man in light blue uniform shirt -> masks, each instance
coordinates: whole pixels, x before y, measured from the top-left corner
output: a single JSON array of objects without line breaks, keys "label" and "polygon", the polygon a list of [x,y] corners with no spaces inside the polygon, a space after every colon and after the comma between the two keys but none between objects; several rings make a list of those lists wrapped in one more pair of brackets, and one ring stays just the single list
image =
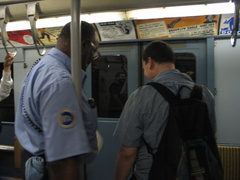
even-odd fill
[{"label": "man in light blue uniform shirt", "polygon": [[[81,175],[79,169],[80,165],[78,160],[83,159],[85,163],[91,162],[95,157],[97,150],[96,129],[97,131],[97,120],[96,109],[88,101],[86,95],[82,92],[82,113],[80,109],[71,75],[71,48],[70,22],[63,27],[57,43],[56,48],[52,48],[48,54],[42,59],[34,64],[26,76],[23,83],[19,102],[16,114],[15,125],[15,132],[18,139],[25,152],[34,155],[45,156],[47,162],[48,172],[48,179],[60,179],[64,180],[79,179]],[[86,78],[85,69],[94,60],[98,59],[98,54],[97,49],[98,45],[96,40],[94,27],[86,22],[82,22],[82,84]]]}]

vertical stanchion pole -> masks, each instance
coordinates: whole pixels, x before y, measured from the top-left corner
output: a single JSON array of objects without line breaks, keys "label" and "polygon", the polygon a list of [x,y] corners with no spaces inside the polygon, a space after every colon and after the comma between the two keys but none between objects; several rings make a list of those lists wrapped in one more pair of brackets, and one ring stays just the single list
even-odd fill
[{"label": "vertical stanchion pole", "polygon": [[72,18],[71,29],[71,71],[73,80],[75,87],[80,108],[82,109],[81,96],[81,91],[82,87],[81,80],[81,56],[81,32],[80,13],[80,0],[72,0],[71,7],[71,16]]},{"label": "vertical stanchion pole", "polygon": [[[79,104],[80,109],[82,112],[82,86],[81,61],[82,63],[81,54],[81,32],[80,13],[81,1],[79,0],[71,0],[71,16],[72,20],[71,27],[71,69],[72,77]],[[80,174],[80,179],[83,180],[84,180],[85,175],[84,174],[84,167],[83,162],[80,162],[80,170],[79,168]]]}]

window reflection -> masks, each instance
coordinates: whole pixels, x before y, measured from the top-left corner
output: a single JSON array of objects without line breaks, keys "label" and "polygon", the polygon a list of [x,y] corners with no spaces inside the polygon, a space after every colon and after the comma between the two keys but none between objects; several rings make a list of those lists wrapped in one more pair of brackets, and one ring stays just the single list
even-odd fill
[{"label": "window reflection", "polygon": [[193,81],[196,81],[196,58],[194,54],[190,53],[175,53],[175,57],[176,59],[175,63],[176,69],[177,69],[182,72],[187,74],[191,77]]},{"label": "window reflection", "polygon": [[127,91],[126,76],[125,72],[117,72],[115,75],[115,81],[111,83],[110,87],[109,88],[110,97],[109,112],[109,116],[112,117],[119,117],[126,101],[127,99]]},{"label": "window reflection", "polygon": [[92,64],[92,94],[97,104],[98,112],[98,117],[111,117],[116,118],[120,117],[123,108],[128,96],[127,73],[127,60],[126,56],[122,55],[109,55],[107,56],[101,56],[100,59]]}]

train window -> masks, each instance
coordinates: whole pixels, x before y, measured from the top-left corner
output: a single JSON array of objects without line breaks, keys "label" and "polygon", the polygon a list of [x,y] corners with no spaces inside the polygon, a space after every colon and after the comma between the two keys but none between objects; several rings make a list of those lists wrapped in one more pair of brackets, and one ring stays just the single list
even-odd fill
[{"label": "train window", "polygon": [[[14,90],[12,89],[10,94],[7,98],[0,102],[0,121],[13,122],[14,122],[15,113],[14,106]],[[3,63],[0,63],[0,70],[4,69],[3,68]],[[2,77],[2,72],[0,71],[1,72],[0,75],[0,80]],[[13,72],[13,66],[11,66],[11,71]],[[12,74],[12,79],[13,77],[13,73]]]},{"label": "train window", "polygon": [[175,53],[176,62],[175,63],[176,69],[180,69],[178,70],[184,73],[186,73],[194,80],[192,81],[196,81],[196,58],[194,54],[190,53]]},{"label": "train window", "polygon": [[92,95],[96,102],[98,111],[98,117],[107,117],[118,118],[121,113],[128,96],[128,88],[127,81],[128,83],[127,70],[127,57],[123,55],[103,55],[100,59],[92,64]]}]

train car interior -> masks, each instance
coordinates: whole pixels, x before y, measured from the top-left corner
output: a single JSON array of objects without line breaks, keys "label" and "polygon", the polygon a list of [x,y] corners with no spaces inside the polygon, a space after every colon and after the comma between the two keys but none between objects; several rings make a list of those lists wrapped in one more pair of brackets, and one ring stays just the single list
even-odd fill
[{"label": "train car interior", "polygon": [[[2,69],[6,52],[12,52],[16,54],[12,68],[12,77],[14,81],[14,87],[9,97],[0,103],[0,120],[1,124],[0,139],[0,180],[22,180],[19,170],[21,158],[20,154],[21,148],[14,134],[14,123],[16,108],[23,79],[28,71],[37,60],[42,58],[55,45],[61,29],[66,23],[72,20],[78,26],[77,20],[83,20],[93,24],[97,31],[99,39],[99,50],[101,57],[87,68],[88,79],[84,88],[88,96],[95,98],[98,109],[98,129],[103,139],[103,145],[94,162],[86,166],[85,176],[87,180],[113,180],[117,151],[120,144],[112,137],[123,107],[117,104],[111,92],[118,90],[121,95],[122,105],[126,102],[129,95],[140,86],[149,81],[144,77],[141,63],[142,53],[147,44],[154,40],[163,40],[170,44],[175,54],[176,60],[176,68],[190,76],[196,82],[207,86],[214,95],[217,124],[217,131],[216,138],[224,170],[224,180],[240,180],[240,113],[239,109],[240,103],[240,85],[239,81],[240,73],[240,44],[239,11],[240,3],[236,0],[187,0],[183,1],[175,0],[100,0],[42,0],[38,1],[32,0],[0,0],[0,26],[1,32],[0,55],[0,69]],[[113,86],[116,81],[120,81],[123,85],[120,90]],[[73,59],[78,60],[77,49]],[[76,18],[76,14],[81,16]],[[138,17],[139,14],[144,16]]]}]

